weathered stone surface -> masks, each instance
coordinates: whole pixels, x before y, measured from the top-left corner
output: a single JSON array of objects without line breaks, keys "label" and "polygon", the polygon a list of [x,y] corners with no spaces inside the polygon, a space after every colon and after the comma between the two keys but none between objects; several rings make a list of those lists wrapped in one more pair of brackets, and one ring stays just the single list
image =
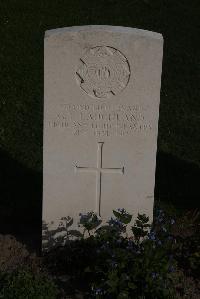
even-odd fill
[{"label": "weathered stone surface", "polygon": [[110,217],[113,209],[124,208],[131,213],[136,216],[138,212],[145,213],[152,219],[154,196],[154,189],[160,91],[163,40],[160,34],[152,32],[130,28],[106,26],[80,26],[46,31],[45,42],[45,88],[44,111],[44,169],[43,220],[48,223],[52,221],[57,222],[61,217],[72,216],[76,222],[80,212],[96,211],[104,219]]}]

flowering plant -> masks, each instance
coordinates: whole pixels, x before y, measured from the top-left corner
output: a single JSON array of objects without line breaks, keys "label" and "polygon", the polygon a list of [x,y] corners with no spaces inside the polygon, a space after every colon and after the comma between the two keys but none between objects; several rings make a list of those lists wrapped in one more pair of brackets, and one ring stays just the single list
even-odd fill
[{"label": "flowering plant", "polygon": [[[138,214],[137,218],[131,229],[133,234],[132,236],[128,236],[127,231],[127,225],[131,223],[132,217],[125,209],[119,209],[113,212],[114,216],[108,221],[106,225],[100,227],[96,226],[96,230],[93,238],[98,245],[95,252],[95,262],[85,268],[85,273],[90,280],[91,292],[93,298],[142,298],[141,296],[148,296],[148,298],[168,298],[174,294],[172,273],[176,270],[176,262],[168,251],[169,245],[173,243],[173,238],[171,238],[166,228],[162,225],[162,238],[158,237],[158,233],[149,222],[149,218],[143,214]],[[91,218],[88,225],[84,220],[83,226],[92,229]],[[161,224],[161,211],[158,222],[159,220]],[[97,224],[97,218],[94,218],[94,222]],[[87,216],[83,217],[86,221]]]},{"label": "flowering plant", "polygon": [[[85,298],[108,299],[121,298],[150,299],[172,299],[181,298],[182,294],[189,292],[189,297],[184,298],[197,299],[192,294],[198,293],[194,280],[189,290],[189,281],[185,275],[184,265],[187,265],[188,269],[192,270],[193,274],[198,273],[199,257],[199,252],[197,247],[192,252],[187,245],[189,241],[188,236],[179,236],[177,232],[177,225],[179,221],[176,217],[172,218],[159,208],[155,210],[154,220],[153,224],[149,223],[149,218],[144,214],[138,214],[137,218],[132,222],[133,216],[124,209],[113,210],[113,217],[104,225],[93,211],[86,214],[80,214],[79,227],[82,228],[83,234],[74,241],[68,240],[65,245],[55,249],[53,263],[55,272],[66,276],[71,278],[65,285],[65,290],[78,289],[85,294]],[[194,235],[194,242],[190,232],[190,245],[195,245],[197,240]],[[71,230],[67,228],[68,236]]]}]

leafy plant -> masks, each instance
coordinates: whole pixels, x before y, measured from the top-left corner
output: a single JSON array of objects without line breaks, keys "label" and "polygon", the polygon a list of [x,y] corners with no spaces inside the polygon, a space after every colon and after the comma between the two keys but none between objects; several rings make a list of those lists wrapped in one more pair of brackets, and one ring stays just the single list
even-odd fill
[{"label": "leafy plant", "polygon": [[[153,224],[149,224],[149,218],[143,214],[139,214],[132,225],[132,216],[123,209],[113,210],[113,215],[109,221],[105,224],[101,226],[101,221],[94,212],[90,212],[84,215],[80,215],[79,226],[84,230],[83,237],[73,241],[67,241],[64,247],[55,250],[49,261],[56,266],[50,270],[58,277],[61,274],[69,278],[66,284],[65,293],[69,291],[70,287],[77,291],[81,290],[85,294],[85,298],[110,298],[163,299],[189,298],[189,294],[198,294],[198,283],[196,284],[195,278],[190,278],[184,273],[184,269],[190,269],[190,274],[195,275],[198,273],[199,261],[199,255],[198,246],[194,249],[198,242],[197,234],[194,238],[190,234],[190,243],[188,237],[183,237],[174,233],[181,220],[172,218],[161,209],[156,210]],[[192,245],[192,249],[188,249],[188,244]],[[189,281],[193,281],[191,287],[189,287]],[[192,231],[197,232],[194,226]],[[181,270],[184,275],[179,275]]]},{"label": "leafy plant", "polygon": [[136,242],[140,242],[141,238],[144,238],[148,233],[148,229],[152,226],[148,223],[149,221],[149,217],[145,217],[147,216],[144,214],[138,214],[137,221],[136,219],[135,224],[132,228],[132,231]]},{"label": "leafy plant", "polygon": [[49,229],[49,224],[43,221],[42,228],[42,243],[43,251],[47,251],[53,248],[54,248],[65,245],[68,240],[69,242],[70,237],[81,238],[83,238],[83,234],[79,231],[78,230],[70,229],[73,223],[73,219],[69,216],[65,217],[62,217],[59,221],[59,222],[58,226],[52,229]]},{"label": "leafy plant", "polygon": [[84,235],[87,230],[88,233],[90,237],[90,232],[98,227],[101,223],[102,222],[97,216],[94,212],[89,212],[86,214],[85,215],[80,213],[79,216],[80,214],[80,219],[79,226],[82,226],[84,229]]},{"label": "leafy plant", "polygon": [[[123,233],[126,231],[127,225],[131,221],[132,217],[124,210],[113,211],[116,218],[109,221],[107,231],[104,226],[103,233],[98,231],[98,237],[101,241],[102,236],[102,244],[98,251],[97,259],[95,265],[89,269],[93,274],[94,279],[92,284],[93,298],[116,298],[138,298],[142,296],[148,296],[148,298],[168,298],[174,294],[171,275],[172,271],[174,271],[176,266],[175,261],[167,257],[165,247],[160,245],[160,241],[153,230],[149,231],[150,226],[148,217],[139,213],[132,228],[133,238],[123,237]],[[109,227],[118,229],[118,239]],[[107,240],[105,237],[105,230],[107,233]]]},{"label": "leafy plant", "polygon": [[43,274],[34,274],[27,270],[20,270],[11,274],[3,275],[1,277],[1,281],[0,298],[11,299],[56,299],[57,297],[58,291],[55,285],[48,277]]}]

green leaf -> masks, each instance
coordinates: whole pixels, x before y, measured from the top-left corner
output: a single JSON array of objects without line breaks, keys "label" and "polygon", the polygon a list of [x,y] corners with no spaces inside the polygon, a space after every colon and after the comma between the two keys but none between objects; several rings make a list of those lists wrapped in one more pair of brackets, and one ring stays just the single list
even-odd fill
[{"label": "green leaf", "polygon": [[129,288],[133,290],[137,289],[137,287],[133,282],[129,282],[128,285]]},{"label": "green leaf", "polygon": [[82,239],[83,235],[83,234],[77,230],[70,230],[69,229],[68,234],[75,237],[81,237]]},{"label": "green leaf", "polygon": [[117,297],[117,299],[129,299],[130,298],[128,292],[124,291],[122,291],[122,293],[121,291]]},{"label": "green leaf", "polygon": [[121,221],[125,224],[129,224],[130,223],[132,219],[132,215],[128,214],[125,215],[124,214],[121,218]]},{"label": "green leaf", "polygon": [[84,272],[89,273],[93,272],[92,271],[89,266],[85,268]]},{"label": "green leaf", "polygon": [[114,210],[113,211],[114,216],[124,224],[126,224],[126,225],[130,223],[132,219],[132,215],[131,215],[127,213],[121,213]]},{"label": "green leaf", "polygon": [[149,217],[145,215],[147,214],[139,214],[138,212],[138,217],[137,215],[138,220],[142,221],[144,223],[148,223],[149,221]]},{"label": "green leaf", "polygon": [[72,227],[73,222],[73,218],[68,222],[66,222],[66,228],[70,227],[71,225]]},{"label": "green leaf", "polygon": [[117,212],[118,211],[113,210],[113,213],[116,218],[120,220],[121,220],[120,217],[121,217],[121,213]]}]

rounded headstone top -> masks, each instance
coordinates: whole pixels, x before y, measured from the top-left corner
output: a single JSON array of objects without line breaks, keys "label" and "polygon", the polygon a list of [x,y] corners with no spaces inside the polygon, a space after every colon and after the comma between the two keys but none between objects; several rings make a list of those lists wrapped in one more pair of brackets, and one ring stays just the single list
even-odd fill
[{"label": "rounded headstone top", "polygon": [[102,25],[87,25],[83,26],[78,26],[66,27],[48,30],[45,33],[45,37],[49,37],[55,34],[59,34],[67,32],[73,32],[88,31],[86,32],[93,31],[99,31],[110,32],[114,33],[114,32],[118,33],[135,34],[133,35],[143,36],[149,38],[151,38],[163,40],[163,38],[162,34],[156,32],[140,29],[129,27],[118,26]]}]

